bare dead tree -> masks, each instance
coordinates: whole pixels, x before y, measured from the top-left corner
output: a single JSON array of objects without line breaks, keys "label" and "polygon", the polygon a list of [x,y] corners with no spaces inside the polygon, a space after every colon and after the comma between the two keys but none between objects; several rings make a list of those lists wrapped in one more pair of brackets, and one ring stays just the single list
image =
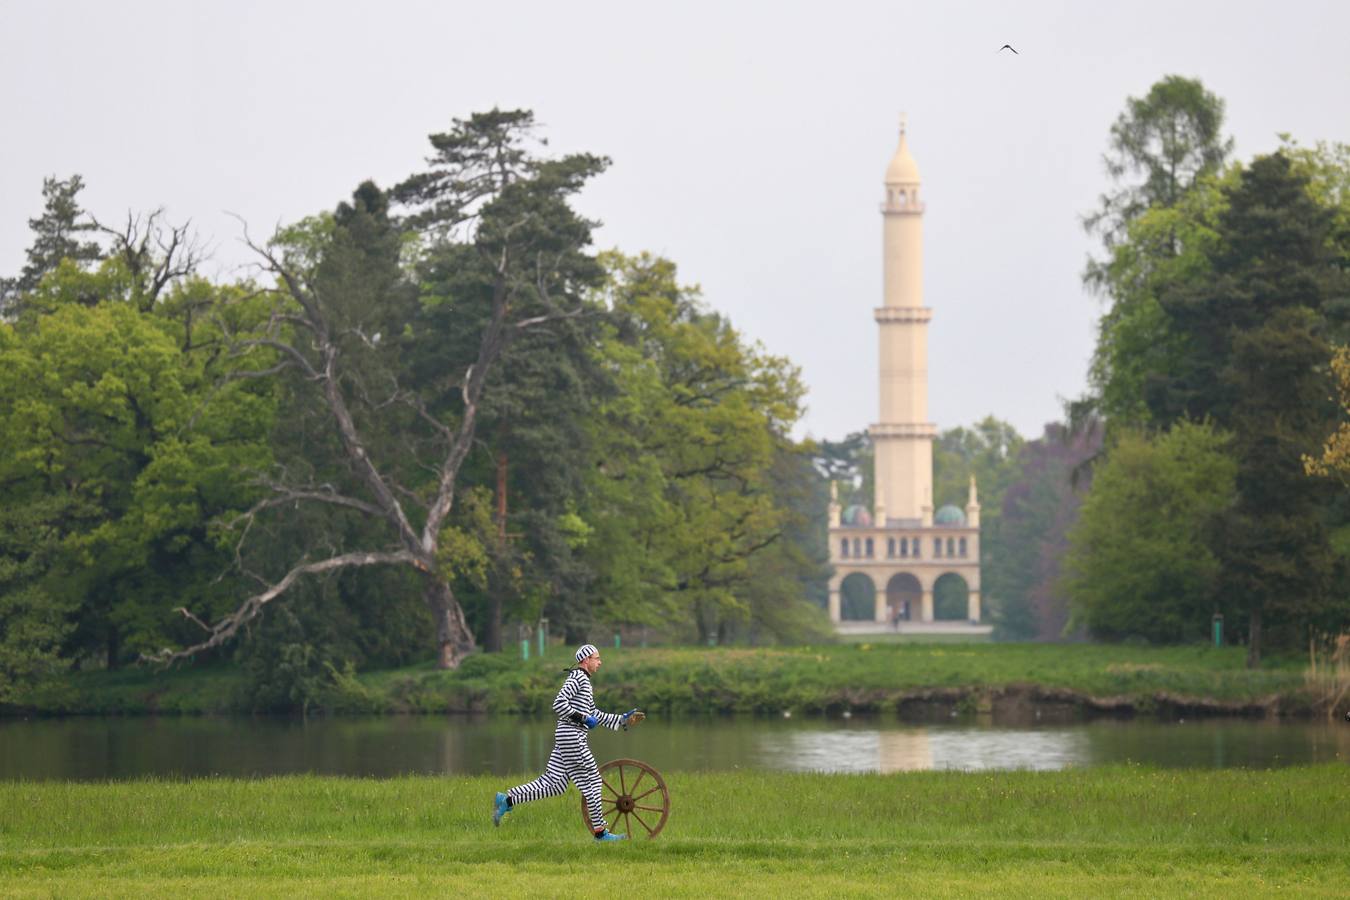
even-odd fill
[{"label": "bare dead tree", "polygon": [[205,253],[196,236],[190,230],[190,222],[177,227],[161,221],[165,211],[160,208],[145,215],[129,212],[122,226],[114,229],[93,218],[94,228],[109,236],[112,242],[111,254],[124,262],[140,289],[137,301],[142,312],[147,312],[153,308],[165,287],[175,280],[193,274],[204,259]]},{"label": "bare dead tree", "polygon": [[[364,498],[344,495],[332,484],[293,484],[284,480],[264,479],[268,495],[231,523],[245,535],[256,517],[268,509],[289,504],[320,503],[355,511],[386,526],[389,545],[379,550],[338,553],[323,559],[299,561],[275,582],[260,578],[264,585],[229,614],[209,625],[183,607],[179,611],[206,631],[201,641],[178,650],[166,649],[148,658],[161,662],[181,660],[224,643],[303,577],[370,565],[408,565],[419,572],[423,581],[423,598],[435,622],[439,666],[450,669],[475,647],[474,637],[438,561],[442,529],[453,506],[460,469],[473,444],[481,398],[492,367],[515,336],[525,330],[582,314],[582,309],[562,310],[553,303],[548,286],[554,275],[546,255],[537,254],[526,274],[515,271],[509,243],[504,244],[493,261],[490,313],[482,332],[476,358],[458,384],[462,407],[455,423],[446,422],[429,411],[420,397],[393,384],[389,398],[407,404],[432,431],[440,452],[435,467],[435,489],[428,503],[419,504],[419,494],[399,483],[388,466],[375,459],[356,421],[343,388],[342,343],[350,330],[338,331],[315,284],[268,246],[259,246],[246,236],[245,241],[259,258],[262,269],[277,280],[276,305],[263,332],[254,336],[232,336],[233,352],[240,355],[263,349],[275,355],[275,364],[259,369],[233,371],[232,378],[263,378],[291,369],[316,389],[338,437],[343,456],[365,494]],[[527,286],[548,311],[515,321],[509,317],[513,299]],[[424,507],[411,517],[404,502]],[[360,334],[360,346],[373,346],[373,340]]]},{"label": "bare dead tree", "polygon": [[[450,134],[431,136],[437,152],[431,172],[411,178],[392,193],[396,200],[423,211],[402,223],[439,242],[460,235],[458,260],[468,259],[475,283],[483,285],[482,307],[472,317],[478,338],[476,353],[466,348],[457,366],[471,360],[462,376],[447,372],[431,389],[437,404],[431,407],[414,386],[400,383],[399,365],[380,365],[380,334],[367,327],[359,287],[320,276],[322,252],[286,252],[285,243],[255,244],[244,228],[244,241],[255,255],[273,308],[260,329],[234,334],[222,315],[215,321],[237,365],[226,377],[232,381],[294,375],[301,391],[312,391],[321,419],[331,426],[345,474],[343,487],[300,474],[300,467],[258,480],[265,496],[229,524],[238,532],[234,567],[260,586],[230,613],[210,623],[183,607],[179,612],[204,630],[200,641],[180,649],[165,649],[149,658],[162,662],[178,661],[227,642],[304,577],[375,565],[409,566],[421,579],[423,600],[434,621],[439,666],[450,669],[475,648],[475,640],[443,566],[442,545],[463,465],[473,445],[484,391],[492,368],[519,333],[584,314],[573,292],[575,273],[594,265],[579,249],[589,242],[591,223],[577,217],[564,200],[607,165],[607,159],[582,155],[540,161],[521,149],[534,126],[529,112],[495,110],[456,122]],[[240,549],[258,519],[269,510],[319,504],[373,523],[378,547],[328,547],[292,563],[278,578],[247,571]],[[161,244],[152,285],[171,278],[185,237],[174,229]],[[419,427],[377,432],[366,417],[395,406],[406,409]],[[154,217],[145,228],[131,219],[120,240],[130,264],[142,258]],[[353,196],[353,203],[380,205],[382,193],[367,182]],[[348,270],[370,275],[363,262],[348,263]],[[361,353],[369,353],[376,370],[363,369]],[[415,485],[399,483],[408,471],[417,473]],[[555,290],[568,297],[565,306],[555,301]],[[236,302],[257,303],[255,292]]]}]

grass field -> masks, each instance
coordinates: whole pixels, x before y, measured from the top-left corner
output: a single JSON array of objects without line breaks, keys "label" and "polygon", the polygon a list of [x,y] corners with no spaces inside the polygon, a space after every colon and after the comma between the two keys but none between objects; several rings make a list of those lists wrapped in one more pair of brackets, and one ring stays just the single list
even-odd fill
[{"label": "grass field", "polygon": [[[1129,702],[1144,712],[1180,698],[1215,704],[1259,704],[1290,712],[1309,711],[1314,703],[1305,686],[1302,660],[1269,660],[1261,670],[1246,670],[1244,648],[1089,645],[917,643],[866,643],[815,647],[604,649],[604,667],[596,681],[597,700],[635,697],[650,710],[665,713],[816,711],[847,708],[864,711],[893,710],[918,690],[977,691],[1018,685]],[[548,709],[557,689],[561,669],[572,662],[569,648],[557,646],[525,663],[512,653],[474,655],[455,672],[436,671],[429,662],[396,670],[330,678],[313,707],[350,713],[478,711],[530,714]],[[29,705],[33,711],[55,713],[209,713],[254,711],[239,699],[240,675],[236,669],[219,666],[78,673]]]},{"label": "grass field", "polygon": [[387,781],[299,778],[240,781],[0,784],[0,893],[6,896],[113,897],[192,896],[720,897],[977,896],[1346,896],[1350,883],[1350,768],[1339,764],[1302,769],[1189,771],[1118,768],[1037,773],[910,773],[901,775],[679,774],[671,779],[672,815],[657,840],[597,846],[583,830],[576,793],[520,807],[496,830],[488,818],[491,792],[509,785],[484,778],[412,778]]}]

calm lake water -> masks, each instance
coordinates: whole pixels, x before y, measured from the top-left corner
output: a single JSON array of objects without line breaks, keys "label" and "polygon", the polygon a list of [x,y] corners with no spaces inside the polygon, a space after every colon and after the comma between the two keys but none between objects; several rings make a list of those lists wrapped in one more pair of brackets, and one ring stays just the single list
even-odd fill
[{"label": "calm lake water", "polygon": [[[1079,724],[1010,728],[969,721],[918,725],[886,717],[823,719],[708,718],[665,720],[656,717],[627,733],[596,730],[590,742],[598,762],[622,756],[640,759],[663,771],[756,770],[847,772],[887,772],[935,769],[1055,769],[1133,762],[1162,767],[1261,768],[1350,760],[1350,724],[1321,722],[1281,723],[1225,719],[1164,723],[1151,720],[1101,720]],[[383,777],[405,774],[530,773],[541,771],[552,745],[552,720],[484,717],[376,717],[368,718],[78,718],[54,720],[0,720],[0,780],[92,780],[141,777],[256,776],[296,773]]]}]

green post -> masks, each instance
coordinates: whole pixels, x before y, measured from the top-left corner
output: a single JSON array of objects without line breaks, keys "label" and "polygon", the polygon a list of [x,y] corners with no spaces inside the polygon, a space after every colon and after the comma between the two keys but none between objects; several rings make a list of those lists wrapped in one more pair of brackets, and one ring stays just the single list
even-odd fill
[{"label": "green post", "polygon": [[616,649],[620,647],[621,642],[620,635],[617,631],[614,636],[614,646]]},{"label": "green post", "polygon": [[521,650],[522,660],[528,661],[530,657],[530,642],[528,638],[521,640]]},{"label": "green post", "polygon": [[1212,626],[1214,646],[1220,648],[1223,644],[1222,636],[1223,628],[1223,614],[1215,613],[1212,618]]},{"label": "green post", "polygon": [[546,644],[546,631],[545,626],[541,623],[538,628],[537,632],[538,648],[538,653],[541,659],[544,655]]}]

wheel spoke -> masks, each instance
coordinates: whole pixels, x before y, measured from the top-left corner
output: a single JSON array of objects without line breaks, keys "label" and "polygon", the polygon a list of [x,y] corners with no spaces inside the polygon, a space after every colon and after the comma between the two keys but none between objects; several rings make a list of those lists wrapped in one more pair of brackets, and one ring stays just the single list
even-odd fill
[{"label": "wheel spoke", "polygon": [[646,774],[646,769],[639,769],[638,777],[636,778],[632,787],[628,789],[631,792],[635,792],[638,786],[638,785]]},{"label": "wheel spoke", "polygon": [[610,783],[605,780],[603,776],[601,776],[601,781],[605,788],[609,789],[610,793],[616,796],[620,796],[620,792],[616,791],[615,790]]},{"label": "wheel spoke", "polygon": [[658,807],[653,807],[638,805],[635,804],[634,809],[640,809],[658,812],[664,812],[664,808]]},{"label": "wheel spoke", "polygon": [[658,784],[652,788],[640,795],[633,797],[635,801],[643,798],[656,791],[661,789],[661,785]]},{"label": "wheel spoke", "polygon": [[627,794],[628,792],[625,781],[624,774],[624,767],[625,766],[621,765],[617,768],[619,769],[619,773],[621,785],[624,794]]},{"label": "wheel spoke", "polygon": [[630,814],[626,812],[623,814],[625,821],[625,832],[631,840],[632,832]]},{"label": "wheel spoke", "polygon": [[653,833],[653,830],[645,821],[641,819],[640,815],[638,815],[635,810],[632,814],[648,832],[649,836]]}]

